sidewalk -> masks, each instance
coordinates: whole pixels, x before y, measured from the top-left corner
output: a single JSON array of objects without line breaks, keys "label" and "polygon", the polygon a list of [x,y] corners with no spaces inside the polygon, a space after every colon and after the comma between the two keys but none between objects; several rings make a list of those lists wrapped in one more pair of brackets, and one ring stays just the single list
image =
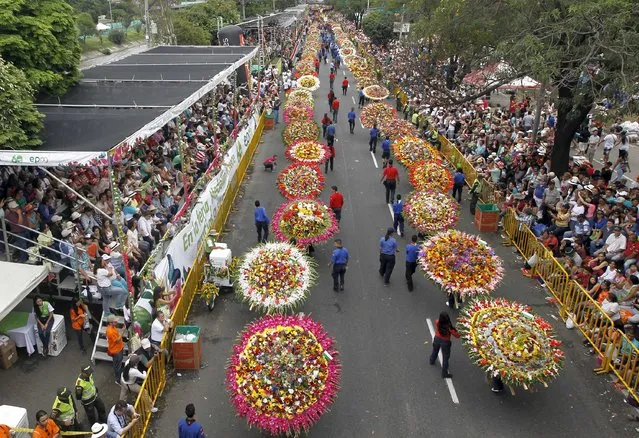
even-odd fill
[{"label": "sidewalk", "polygon": [[133,55],[147,50],[147,46],[145,41],[135,41],[135,42],[118,46],[111,47],[112,54],[108,55],[105,55],[98,51],[94,51],[83,54],[81,58],[80,69],[82,70],[104,64],[110,63],[131,55]]}]

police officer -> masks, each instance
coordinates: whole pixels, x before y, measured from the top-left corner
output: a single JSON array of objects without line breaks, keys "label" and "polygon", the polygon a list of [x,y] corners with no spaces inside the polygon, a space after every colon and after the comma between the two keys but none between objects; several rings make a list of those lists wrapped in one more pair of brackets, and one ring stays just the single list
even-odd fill
[{"label": "police officer", "polygon": [[419,250],[419,246],[417,245],[418,237],[416,234],[411,237],[411,243],[407,245],[406,250],[406,270],[405,275],[409,292],[414,290],[414,286],[412,277],[416,270],[417,264],[417,259]]},{"label": "police officer", "polygon": [[349,254],[347,249],[343,247],[342,240],[340,239],[335,239],[334,244],[335,248],[332,253],[331,261],[329,264],[329,268],[332,264],[333,290],[337,292],[339,287],[342,292],[344,289],[344,279],[349,258]]},{"label": "police officer", "polygon": [[[106,422],[107,416],[105,406],[99,395],[93,379],[93,369],[90,364],[81,369],[81,373],[76,381],[75,391],[76,399],[81,401],[85,411],[89,424],[93,424],[97,422],[102,423]],[[97,420],[96,417],[96,410],[97,412]]]},{"label": "police officer", "polygon": [[380,261],[379,274],[383,277],[384,285],[388,287],[389,282],[395,263],[395,253],[398,252],[396,239],[391,235],[395,232],[393,228],[388,228],[385,236],[381,238],[379,243]]},{"label": "police officer", "polygon": [[401,195],[397,193],[396,198],[392,205],[393,217],[393,227],[398,233],[400,237],[404,235],[404,226],[403,207],[403,203]]},{"label": "police officer", "polygon": [[382,151],[383,167],[384,168],[386,167],[390,158],[391,154],[391,141],[389,136],[387,135],[381,144]]},{"label": "police officer", "polygon": [[52,408],[51,418],[56,422],[62,431],[73,431],[80,430],[77,417],[77,410],[73,399],[71,393],[68,388],[62,387],[57,390],[57,395]]}]

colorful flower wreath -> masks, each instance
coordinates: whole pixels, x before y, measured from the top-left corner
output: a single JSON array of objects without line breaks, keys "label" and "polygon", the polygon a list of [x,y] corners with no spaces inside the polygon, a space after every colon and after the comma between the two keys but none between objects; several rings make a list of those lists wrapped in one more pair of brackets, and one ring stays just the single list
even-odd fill
[{"label": "colorful flower wreath", "polygon": [[319,196],[324,186],[325,180],[324,176],[318,166],[294,162],[280,172],[277,178],[278,183],[278,187],[283,196],[288,199],[307,198],[315,198]]},{"label": "colorful flower wreath", "polygon": [[298,87],[304,89],[311,91],[316,91],[320,86],[320,80],[316,77],[312,75],[305,75],[300,77],[297,81]]},{"label": "colorful flower wreath", "polygon": [[317,275],[302,251],[295,246],[285,242],[275,242],[257,246],[250,250],[242,259],[236,281],[236,292],[242,301],[247,302],[252,310],[256,308],[266,313],[280,313],[293,310],[307,298],[311,286]]},{"label": "colorful flower wreath", "polygon": [[431,235],[435,233],[443,231],[453,227],[458,222],[459,208],[457,203],[452,197],[447,194],[438,193],[423,191],[415,191],[409,195],[404,204],[404,215],[407,221],[416,229],[425,234]]},{"label": "colorful flower wreath", "polygon": [[446,291],[460,293],[462,297],[470,295],[488,294],[492,292],[502,280],[504,273],[502,261],[490,246],[477,236],[452,229],[435,235],[423,243],[418,256],[418,262],[428,277],[437,283]]},{"label": "colorful flower wreath", "polygon": [[396,111],[390,104],[379,102],[373,102],[364,106],[361,112],[360,117],[363,126],[367,128],[372,128],[375,123],[380,124],[384,121],[395,119]]},{"label": "colorful flower wreath", "polygon": [[314,107],[314,100],[311,92],[308,90],[298,88],[293,90],[288,94],[287,99],[285,105],[284,104],[285,109],[291,106],[304,106],[312,108]]},{"label": "colorful flower wreath", "polygon": [[363,88],[363,92],[365,97],[372,100],[383,100],[387,98],[390,94],[389,90],[385,87],[378,85],[370,85]]},{"label": "colorful flower wreath", "polygon": [[368,63],[366,59],[362,57],[357,55],[352,54],[344,56],[344,62],[349,68],[354,75],[360,74],[368,68]]},{"label": "colorful flower wreath", "polygon": [[471,358],[483,369],[492,375],[499,375],[507,385],[519,385],[527,389],[531,384],[540,383],[546,386],[549,381],[557,377],[564,360],[564,354],[559,348],[561,342],[554,338],[552,326],[542,318],[532,313],[529,306],[499,298],[477,300],[466,306],[457,322],[464,342],[468,348]]},{"label": "colorful flower wreath", "polygon": [[288,146],[299,140],[305,140],[314,141],[318,139],[320,130],[317,123],[311,120],[295,120],[286,126],[282,133],[284,144]]},{"label": "colorful flower wreath", "polygon": [[301,248],[310,244],[323,242],[328,240],[339,231],[338,223],[332,210],[326,205],[318,200],[308,198],[289,201],[280,205],[273,215],[273,226],[274,232],[278,240],[290,242],[293,238]]},{"label": "colorful flower wreath", "polygon": [[347,47],[342,47],[340,50],[340,56],[343,58],[347,56],[349,56],[354,55],[356,51],[355,51],[354,47],[350,46],[345,46]]},{"label": "colorful flower wreath", "polygon": [[437,161],[441,160],[437,152],[428,142],[413,136],[405,136],[393,142],[393,153],[396,159],[406,167],[411,167],[417,162],[422,160]]},{"label": "colorful flower wreath", "polygon": [[417,190],[427,190],[444,193],[453,188],[453,178],[452,173],[437,160],[421,160],[414,163],[409,169],[409,180],[412,186]]},{"label": "colorful flower wreath", "polygon": [[335,399],[339,386],[341,368],[337,352],[333,347],[334,340],[328,336],[321,324],[307,316],[297,315],[290,316],[274,315],[264,317],[248,325],[235,346],[227,368],[227,387],[234,407],[238,415],[245,417],[249,426],[254,426],[271,435],[294,435],[307,430],[326,412]]},{"label": "colorful flower wreath", "polygon": [[283,119],[286,124],[290,123],[294,121],[303,120],[313,120],[314,112],[312,106],[308,106],[300,102],[298,102],[291,105],[286,106],[283,113]]},{"label": "colorful flower wreath", "polygon": [[316,74],[315,67],[313,59],[303,59],[298,62],[295,66],[296,75],[298,78],[303,76]]},{"label": "colorful flower wreath", "polygon": [[406,120],[394,118],[390,120],[382,120],[379,125],[380,131],[383,136],[388,135],[391,139],[395,141],[403,137],[409,136],[416,137],[417,133],[417,130],[414,125],[410,122]]},{"label": "colorful flower wreath", "polygon": [[287,159],[303,164],[314,164],[318,165],[324,163],[330,156],[330,152],[327,146],[316,141],[308,140],[299,140],[288,147],[285,152]]}]

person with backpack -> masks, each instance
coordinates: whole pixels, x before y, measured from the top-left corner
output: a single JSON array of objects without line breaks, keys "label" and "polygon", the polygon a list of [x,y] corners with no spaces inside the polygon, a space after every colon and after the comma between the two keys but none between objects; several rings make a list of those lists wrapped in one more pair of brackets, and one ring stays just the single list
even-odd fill
[{"label": "person with backpack", "polygon": [[430,365],[434,365],[438,355],[441,349],[442,355],[442,378],[452,378],[452,374],[449,373],[449,360],[452,346],[451,335],[459,339],[460,335],[453,325],[447,312],[440,312],[439,318],[435,322],[436,331],[433,342],[433,349],[429,361]]}]

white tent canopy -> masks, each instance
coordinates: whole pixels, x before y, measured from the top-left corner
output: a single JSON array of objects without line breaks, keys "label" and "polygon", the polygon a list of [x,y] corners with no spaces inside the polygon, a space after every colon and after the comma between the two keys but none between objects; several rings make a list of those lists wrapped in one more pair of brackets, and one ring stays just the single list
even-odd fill
[{"label": "white tent canopy", "polygon": [[6,316],[48,275],[49,271],[47,266],[5,262],[0,262],[0,276],[3,280],[2,291],[0,294],[0,321]]},{"label": "white tent canopy", "polygon": [[526,88],[539,88],[541,84],[534,79],[528,76],[524,76],[524,77],[516,79],[510,82],[499,87],[500,90],[508,90],[508,89],[512,90]]},{"label": "white tent canopy", "polygon": [[102,23],[98,23],[96,26],[96,30],[101,31],[110,29],[110,27]]}]

